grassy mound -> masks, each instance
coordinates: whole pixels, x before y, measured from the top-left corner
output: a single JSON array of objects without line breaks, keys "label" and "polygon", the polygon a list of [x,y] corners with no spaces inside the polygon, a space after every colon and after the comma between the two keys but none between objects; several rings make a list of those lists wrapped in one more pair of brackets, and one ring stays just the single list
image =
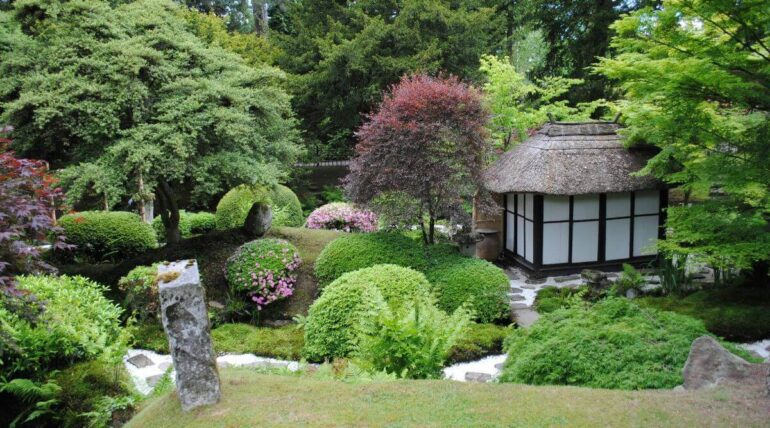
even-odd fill
[{"label": "grassy mound", "polygon": [[260,186],[254,186],[240,185],[227,192],[220,200],[217,205],[215,217],[217,229],[222,230],[233,229],[242,227],[253,205],[258,203],[269,204],[270,200],[268,191]]},{"label": "grassy mound", "polygon": [[[599,388],[628,389],[672,388],[683,383],[682,370],[693,340],[708,333],[701,322],[692,318],[673,313],[642,308],[624,298],[608,298],[592,306],[577,305],[546,314],[530,328],[515,330],[506,340],[506,350],[509,356],[501,376],[501,381],[518,383],[575,385]],[[730,351],[738,352],[733,346]]]},{"label": "grassy mound", "polygon": [[297,227],[301,226],[304,222],[304,217],[301,203],[296,194],[288,187],[279,184],[273,187],[270,191],[269,196],[272,203],[273,215],[272,225],[278,227],[282,226]]}]

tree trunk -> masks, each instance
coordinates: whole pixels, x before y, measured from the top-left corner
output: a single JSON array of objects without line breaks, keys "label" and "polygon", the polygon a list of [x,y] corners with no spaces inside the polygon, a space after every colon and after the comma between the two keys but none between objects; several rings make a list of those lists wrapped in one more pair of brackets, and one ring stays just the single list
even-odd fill
[{"label": "tree trunk", "polygon": [[167,244],[175,244],[181,241],[181,233],[179,227],[179,223],[180,217],[178,205],[172,187],[164,180],[160,180],[157,192],[161,219],[164,225],[166,240]]}]

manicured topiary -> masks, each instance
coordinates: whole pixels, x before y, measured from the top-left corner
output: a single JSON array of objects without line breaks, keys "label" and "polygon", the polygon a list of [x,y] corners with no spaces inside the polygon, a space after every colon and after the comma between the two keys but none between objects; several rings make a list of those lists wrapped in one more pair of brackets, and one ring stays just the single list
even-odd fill
[{"label": "manicured topiary", "polygon": [[222,230],[238,228],[243,227],[245,221],[253,205],[257,203],[266,204],[270,204],[270,199],[267,190],[260,186],[256,186],[240,185],[227,192],[220,200],[216,209],[216,228]]},{"label": "manicured topiary", "polygon": [[157,238],[152,226],[143,222],[139,215],[130,212],[114,211],[91,211],[65,215],[59,220],[59,224],[64,230],[68,243],[76,245],[75,253],[89,257],[96,260],[114,260],[132,257],[150,249],[157,247]]},{"label": "manicured topiary", "polygon": [[159,263],[150,266],[139,266],[134,268],[125,276],[121,278],[118,283],[118,287],[125,295],[123,306],[130,312],[136,315],[139,320],[156,320],[159,315],[159,302],[157,282],[156,280]]},{"label": "manicured topiary", "polygon": [[[672,388],[683,383],[682,370],[694,338],[708,334],[702,322],[689,317],[669,312],[642,308],[624,298],[609,298],[591,306],[579,304],[543,315],[535,324],[526,329],[516,329],[506,340],[505,346],[508,356],[501,377],[502,381],[518,383],[576,385],[597,388],[629,389]],[[728,345],[730,351],[737,352],[735,347]]]},{"label": "manicured topiary", "polygon": [[271,206],[273,210],[273,218],[272,225],[279,226],[300,227],[304,222],[304,218],[301,203],[296,194],[288,187],[279,184],[271,188],[269,196],[271,201]]},{"label": "manicured topiary", "polygon": [[256,306],[258,310],[277,300],[290,296],[293,292],[296,281],[296,272],[301,262],[297,249],[287,241],[273,238],[251,241],[241,246],[227,261],[225,271],[228,284],[233,292],[248,297]]},{"label": "manicured topiary", "polygon": [[458,254],[440,257],[436,263],[427,269],[426,276],[433,286],[438,300],[438,306],[449,314],[464,304],[469,304],[476,320],[483,323],[490,322],[506,317],[509,310],[507,295],[509,288],[509,280],[504,272],[498,267],[484,260],[465,257]]},{"label": "manicured topiary", "polygon": [[[195,235],[203,234],[216,229],[216,218],[215,214],[206,212],[188,212],[181,209],[180,214],[179,227],[182,238],[189,238]],[[153,220],[152,225],[160,242],[165,241],[165,229],[162,220],[160,216],[156,216]]]},{"label": "manicured topiary", "polygon": [[405,304],[418,298],[427,298],[431,292],[431,286],[424,274],[412,269],[391,264],[381,264],[343,274],[328,287],[351,283],[365,283],[377,287],[385,300],[393,308],[400,308]]},{"label": "manicured topiary", "polygon": [[310,361],[320,361],[347,356],[357,350],[361,333],[362,319],[374,317],[386,304],[378,288],[366,282],[346,282],[338,285],[334,284],[327,287],[319,298],[311,306],[304,326],[305,334],[305,343],[302,354]]},{"label": "manicured topiary", "polygon": [[43,303],[43,311],[35,322],[22,317],[4,306],[4,302],[0,300],[0,322],[8,326],[16,351],[3,355],[3,364],[0,368],[0,376],[10,376],[14,374],[33,376],[44,372],[63,362],[73,362],[87,360],[103,355],[109,348],[117,344],[121,335],[120,317],[122,309],[104,297],[105,287],[82,277],[57,276],[17,276],[19,290],[31,293]]},{"label": "manicured topiary", "polygon": [[322,206],[313,211],[308,217],[306,224],[307,227],[313,229],[322,229],[339,230],[349,232],[373,232],[377,230],[378,224],[376,215],[370,211],[358,208],[343,202],[334,202]]},{"label": "manicured topiary", "polygon": [[[317,259],[314,267],[316,276],[321,286],[328,284],[345,273],[379,264],[393,264],[406,267],[410,267],[420,271],[426,270],[428,266],[428,259],[426,255],[426,250],[420,242],[399,233],[378,232],[370,234],[353,234],[340,237],[328,244],[323,250]],[[446,252],[447,248],[441,244],[429,249],[431,253]]]}]

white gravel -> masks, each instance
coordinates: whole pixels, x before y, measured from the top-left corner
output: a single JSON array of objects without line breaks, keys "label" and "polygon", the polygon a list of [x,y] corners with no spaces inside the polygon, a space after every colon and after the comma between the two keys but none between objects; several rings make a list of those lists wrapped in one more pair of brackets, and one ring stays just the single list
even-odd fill
[{"label": "white gravel", "polygon": [[495,366],[502,363],[506,360],[507,356],[506,354],[489,356],[475,361],[460,363],[447,367],[443,370],[445,378],[447,379],[464,382],[466,373],[472,372],[491,374],[494,379],[498,376],[500,372]]},{"label": "white gravel", "polygon": [[758,342],[738,344],[743,348],[754,352],[759,355],[767,361],[770,362],[770,339],[764,339],[766,340],[756,341]]},{"label": "white gravel", "polygon": [[[166,372],[160,368],[166,363],[170,366],[172,363],[172,359],[170,355],[166,355],[158,354],[152,351],[139,349],[129,349],[127,353],[123,358],[125,367],[133,381],[136,388],[141,394],[146,395],[152,391],[153,387],[149,386],[147,382],[147,378],[157,375],[162,375]],[[152,360],[153,364],[142,368],[138,368],[126,360],[138,354],[143,354]],[[175,378],[175,373],[172,369],[171,376],[173,382]]]}]

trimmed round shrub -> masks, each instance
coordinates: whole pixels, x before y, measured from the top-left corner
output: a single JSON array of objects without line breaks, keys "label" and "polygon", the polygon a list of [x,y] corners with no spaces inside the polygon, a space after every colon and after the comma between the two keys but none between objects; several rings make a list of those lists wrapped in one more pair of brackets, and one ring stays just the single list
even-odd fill
[{"label": "trimmed round shrub", "polygon": [[144,223],[138,214],[119,211],[92,211],[65,215],[59,220],[59,224],[64,230],[68,243],[76,245],[75,254],[84,255],[95,260],[112,260],[128,258],[157,247],[158,243],[155,232],[151,225]]},{"label": "trimmed round shrub", "polygon": [[[412,268],[422,272],[428,268],[428,260],[425,249],[421,243],[400,233],[377,232],[370,234],[352,234],[339,237],[324,247],[316,261],[314,268],[316,277],[321,287],[330,283],[345,273],[379,264],[392,264]],[[431,248],[431,253],[451,251],[445,245],[436,245]]]},{"label": "trimmed round shrub", "polygon": [[342,202],[334,202],[322,206],[313,211],[308,217],[306,226],[311,229],[321,229],[338,230],[348,232],[373,232],[377,230],[378,223],[376,215],[372,212],[367,210],[356,208],[349,204]]},{"label": "trimmed round shrub", "polygon": [[0,369],[0,374],[6,376],[17,374],[32,376],[62,365],[96,358],[120,342],[121,334],[120,316],[122,312],[121,308],[104,297],[105,287],[83,277],[57,276],[18,276],[18,289],[34,294],[43,304],[44,309],[35,322],[21,317],[4,306],[4,300],[0,300],[0,322],[8,326],[8,331],[17,351],[3,356],[3,365]]},{"label": "trimmed round shrub", "polygon": [[[627,389],[672,388],[683,383],[682,370],[694,339],[708,334],[702,322],[689,317],[669,312],[642,308],[626,299],[613,297],[601,301],[592,306],[580,304],[545,314],[533,325],[526,329],[517,329],[504,341],[508,356],[500,380],[507,382],[538,384],[574,385],[599,388]],[[726,344],[731,351],[738,352],[736,347]]]},{"label": "trimmed round shrub", "polygon": [[286,240],[269,238],[252,241],[241,246],[227,261],[225,271],[228,284],[234,293],[245,295],[255,303],[258,310],[275,301],[292,295],[296,281],[296,272],[301,262],[297,249]]},{"label": "trimmed round shrub", "polygon": [[[206,212],[188,212],[181,209],[180,214],[179,227],[182,238],[189,238],[195,235],[203,234],[216,229],[216,218],[215,214]],[[159,241],[165,241],[165,228],[160,216],[156,216],[153,220],[152,224]]]},{"label": "trimmed round shrub", "polygon": [[484,323],[490,322],[507,317],[509,310],[507,294],[509,290],[509,279],[502,269],[485,260],[466,257],[459,255],[441,257],[437,263],[426,271],[426,276],[433,286],[438,300],[438,306],[449,314],[464,304],[468,304],[473,312],[475,320]]},{"label": "trimmed round shrub", "polygon": [[160,263],[157,263],[150,266],[139,266],[134,268],[125,276],[121,278],[118,283],[118,287],[125,295],[123,306],[131,313],[136,315],[139,320],[156,320],[159,316],[159,302],[157,280],[157,270]]},{"label": "trimmed round shrub", "polygon": [[216,221],[216,228],[222,230],[239,228],[243,226],[249,212],[255,203],[260,203],[269,205],[270,201],[269,194],[263,187],[259,186],[240,185],[227,192],[220,200],[217,206],[215,215]]},{"label": "trimmed round shrub", "polygon": [[271,202],[271,206],[273,210],[273,220],[272,225],[279,226],[300,227],[304,223],[304,219],[301,202],[295,193],[291,189],[286,186],[278,184],[272,188],[269,195]]},{"label": "trimmed round shrub", "polygon": [[310,361],[321,361],[347,356],[357,350],[363,326],[362,319],[375,317],[386,304],[377,287],[365,282],[348,282],[329,286],[317,300],[311,306],[304,326],[305,334],[305,342],[302,355]]},{"label": "trimmed round shrub", "polygon": [[352,283],[361,283],[375,286],[389,305],[395,309],[403,307],[407,303],[419,298],[429,298],[431,291],[431,286],[424,274],[412,269],[391,264],[382,264],[346,273],[332,283],[329,287]]}]

